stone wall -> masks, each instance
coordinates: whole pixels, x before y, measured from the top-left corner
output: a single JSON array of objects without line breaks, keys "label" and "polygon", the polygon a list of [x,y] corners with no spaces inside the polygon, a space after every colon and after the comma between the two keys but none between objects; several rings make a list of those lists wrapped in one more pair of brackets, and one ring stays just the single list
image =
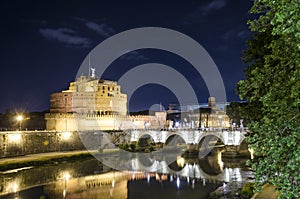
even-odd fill
[{"label": "stone wall", "polygon": [[46,130],[67,131],[78,131],[101,130],[117,130],[136,129],[140,129],[155,128],[159,129],[164,127],[166,122],[166,112],[157,112],[155,116],[145,115],[131,116],[109,115],[82,114],[70,113],[49,113],[45,114],[46,126]]},{"label": "stone wall", "polygon": [[0,158],[7,157],[11,157],[32,154],[50,152],[68,151],[77,150],[81,150],[85,149],[77,132],[62,132],[40,131],[11,131],[7,132],[0,132]]}]

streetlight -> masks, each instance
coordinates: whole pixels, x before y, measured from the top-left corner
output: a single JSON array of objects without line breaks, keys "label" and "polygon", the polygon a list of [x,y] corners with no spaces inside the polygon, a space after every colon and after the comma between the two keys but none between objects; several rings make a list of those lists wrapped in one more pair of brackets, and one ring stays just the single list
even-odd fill
[{"label": "streetlight", "polygon": [[16,119],[19,123],[19,129],[21,132],[22,123],[23,119],[24,119],[22,115],[17,115]]}]

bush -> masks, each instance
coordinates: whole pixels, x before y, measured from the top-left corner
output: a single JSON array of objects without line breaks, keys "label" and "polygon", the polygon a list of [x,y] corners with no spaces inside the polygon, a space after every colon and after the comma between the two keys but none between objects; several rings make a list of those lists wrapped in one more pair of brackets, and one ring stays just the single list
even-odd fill
[{"label": "bush", "polygon": [[121,144],[120,143],[119,148],[126,151],[129,151],[129,147],[128,143],[124,143],[126,144]]},{"label": "bush", "polygon": [[149,149],[150,152],[154,151],[156,149],[152,146],[150,146]]},{"label": "bush", "polygon": [[130,147],[131,151],[135,152],[136,148],[136,144],[132,143],[131,142]]},{"label": "bush", "polygon": [[254,183],[247,182],[241,191],[241,195],[240,193],[242,199],[248,199],[252,197],[254,193],[253,194],[254,187]]}]

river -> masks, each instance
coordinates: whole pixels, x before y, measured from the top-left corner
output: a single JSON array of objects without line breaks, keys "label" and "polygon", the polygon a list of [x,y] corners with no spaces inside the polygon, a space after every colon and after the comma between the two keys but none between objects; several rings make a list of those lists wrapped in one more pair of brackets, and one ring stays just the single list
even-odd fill
[{"label": "river", "polygon": [[[231,191],[242,186],[247,181],[251,180],[252,174],[247,167],[244,166],[246,160],[234,160],[226,161],[221,159],[221,153],[219,152],[214,155],[207,156],[203,159],[185,159],[179,156],[172,162],[168,162],[166,158],[156,157],[151,155],[141,158],[137,155],[133,155],[126,159],[127,164],[131,165],[128,170],[118,171],[104,165],[96,159],[80,160],[73,162],[58,162],[55,164],[36,167],[28,167],[7,171],[0,173],[0,199],[51,199],[70,198],[68,199],[91,198],[95,199],[116,198],[142,199],[152,198],[156,199],[163,198],[179,198],[190,199],[195,198],[200,199],[209,198],[209,194],[217,189],[219,193]],[[122,164],[118,161],[123,160],[118,153],[117,155],[105,157],[118,164]],[[224,198],[232,198],[232,196],[224,196]]]}]

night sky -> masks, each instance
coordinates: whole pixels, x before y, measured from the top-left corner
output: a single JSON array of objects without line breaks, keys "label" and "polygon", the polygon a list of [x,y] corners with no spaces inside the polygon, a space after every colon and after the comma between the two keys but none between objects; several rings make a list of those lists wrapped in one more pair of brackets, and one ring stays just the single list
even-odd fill
[{"label": "night sky", "polygon": [[[115,34],[129,29],[141,27],[163,27],[179,31],[191,37],[201,44],[208,52],[218,67],[224,80],[227,96],[227,101],[239,101],[235,91],[235,83],[244,78],[243,71],[246,67],[241,59],[242,51],[246,49],[245,41],[252,36],[246,23],[250,16],[248,12],[253,2],[249,0],[236,1],[232,0],[200,0],[121,1],[17,1],[1,1],[0,12],[1,34],[0,101],[0,113],[9,108],[11,112],[18,111],[41,111],[49,109],[49,94],[68,88],[69,82],[74,80],[81,64],[90,51],[105,39]],[[206,102],[208,95],[207,88],[201,77],[196,75],[185,60],[171,53],[153,49],[144,49],[126,54],[115,61],[104,75],[105,79],[117,80],[128,70],[138,65],[150,62],[156,62],[172,66],[186,77],[196,91],[199,102]],[[168,104],[176,102],[175,96],[166,88],[156,85],[147,85],[137,90],[130,101],[130,111],[145,110],[153,104],[161,103],[167,108]]]}]

